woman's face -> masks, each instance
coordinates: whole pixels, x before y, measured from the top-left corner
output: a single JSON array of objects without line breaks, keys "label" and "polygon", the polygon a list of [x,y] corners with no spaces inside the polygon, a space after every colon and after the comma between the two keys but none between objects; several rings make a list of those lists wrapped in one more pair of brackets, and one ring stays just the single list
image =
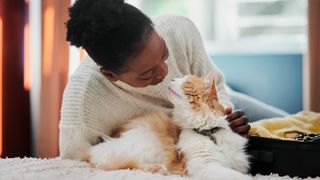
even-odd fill
[{"label": "woman's face", "polygon": [[145,87],[151,85],[156,85],[161,82],[162,82],[165,77],[168,73],[168,67],[166,63],[167,57],[168,59],[169,53],[165,41],[154,31],[148,40],[144,48],[140,54],[127,64],[125,72],[116,74],[112,73],[111,77],[102,71],[106,76],[109,80],[115,81],[119,80],[128,84],[134,87]]}]

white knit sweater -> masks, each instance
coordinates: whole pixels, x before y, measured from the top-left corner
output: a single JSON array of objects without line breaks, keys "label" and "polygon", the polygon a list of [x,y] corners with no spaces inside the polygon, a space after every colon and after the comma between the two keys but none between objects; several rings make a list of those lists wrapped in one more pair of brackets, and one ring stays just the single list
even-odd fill
[{"label": "white knit sweater", "polygon": [[175,77],[181,77],[185,75],[194,74],[203,77],[212,71],[217,85],[220,101],[226,106],[232,106],[229,96],[226,92],[224,78],[222,74],[212,62],[206,53],[199,32],[191,21],[185,17],[171,16],[163,16],[154,19],[155,28],[159,35],[163,37],[169,50],[169,56],[167,61],[169,72],[164,81],[156,86],[149,86],[145,88],[135,88],[119,81],[115,83],[111,82],[100,73],[98,65],[91,59],[87,56],[70,78],[64,93],[61,111],[59,146],[60,144],[60,154],[61,158],[78,159],[84,158],[87,149],[98,142],[99,137],[108,138],[112,130],[132,117],[145,112],[158,111],[162,111],[168,113],[172,111],[173,106],[169,101],[166,95],[169,81]]}]

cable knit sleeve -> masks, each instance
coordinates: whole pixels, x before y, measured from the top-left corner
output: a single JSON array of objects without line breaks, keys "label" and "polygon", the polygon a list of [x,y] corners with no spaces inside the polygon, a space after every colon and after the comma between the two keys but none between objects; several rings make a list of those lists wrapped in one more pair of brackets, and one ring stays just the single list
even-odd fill
[{"label": "cable knit sleeve", "polygon": [[[88,151],[91,146],[98,143],[99,137],[105,137],[108,131],[106,126],[100,120],[101,114],[97,111],[104,111],[103,102],[96,99],[101,99],[101,92],[97,86],[99,84],[92,75],[94,72],[88,63],[84,62],[75,75],[71,76],[64,92],[61,110],[61,114],[59,128],[59,143],[60,157],[64,159],[77,159],[81,160],[85,159]],[[93,82],[96,85],[92,85]]]},{"label": "cable knit sleeve", "polygon": [[209,73],[213,73],[213,76],[217,86],[219,99],[221,103],[225,106],[229,106],[233,108],[233,105],[230,99],[230,95],[226,92],[226,86],[223,74],[213,62],[210,58],[205,50],[201,36],[198,30],[191,20],[187,18],[183,18],[184,23],[182,28],[185,30],[185,36],[187,47],[188,57],[190,68],[190,72],[200,77],[206,77]]}]

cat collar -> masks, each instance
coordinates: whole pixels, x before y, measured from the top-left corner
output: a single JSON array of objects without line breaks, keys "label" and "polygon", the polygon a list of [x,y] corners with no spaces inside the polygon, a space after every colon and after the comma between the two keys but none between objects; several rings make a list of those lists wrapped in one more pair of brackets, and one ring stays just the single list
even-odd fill
[{"label": "cat collar", "polygon": [[201,130],[197,128],[194,128],[193,130],[198,133],[204,136],[208,136],[210,139],[216,143],[216,141],[213,135],[213,134],[217,132],[221,129],[223,128],[220,127],[215,127],[211,129],[209,129]]}]

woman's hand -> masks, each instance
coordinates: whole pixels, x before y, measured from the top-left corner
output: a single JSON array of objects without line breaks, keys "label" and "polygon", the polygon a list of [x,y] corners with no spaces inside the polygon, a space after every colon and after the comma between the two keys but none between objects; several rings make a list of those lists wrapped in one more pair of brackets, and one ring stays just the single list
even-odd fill
[{"label": "woman's hand", "polygon": [[248,123],[247,118],[248,117],[244,116],[244,112],[240,110],[235,110],[237,111],[232,112],[232,108],[231,107],[227,107],[225,111],[226,115],[227,115],[226,119],[228,120],[230,124],[229,125],[233,131],[243,136],[247,136],[250,129],[251,128],[249,124]]}]

